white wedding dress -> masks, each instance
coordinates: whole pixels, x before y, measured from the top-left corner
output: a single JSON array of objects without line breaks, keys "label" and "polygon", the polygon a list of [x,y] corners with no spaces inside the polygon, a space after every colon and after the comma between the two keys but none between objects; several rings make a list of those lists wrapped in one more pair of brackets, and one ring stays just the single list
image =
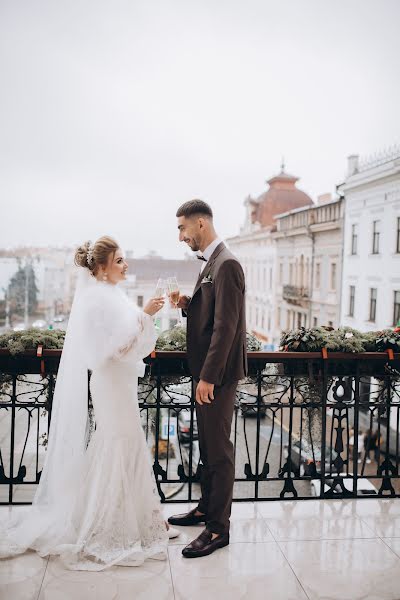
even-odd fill
[{"label": "white wedding dress", "polygon": [[[58,555],[69,569],[100,571],[112,565],[137,566],[147,558],[165,559],[168,537],[151,467],[150,458],[140,418],[137,391],[138,376],[143,374],[143,359],[154,349],[156,335],[152,318],[134,306],[117,286],[91,279],[86,281],[79,294],[79,301],[74,300],[74,316],[69,325],[54,396],[54,404],[47,456],[38,490],[32,505],[26,512],[0,524],[0,558],[9,557],[33,548],[42,556]],[[85,436],[87,405],[87,368],[92,370],[90,384],[96,427],[86,450]]]}]

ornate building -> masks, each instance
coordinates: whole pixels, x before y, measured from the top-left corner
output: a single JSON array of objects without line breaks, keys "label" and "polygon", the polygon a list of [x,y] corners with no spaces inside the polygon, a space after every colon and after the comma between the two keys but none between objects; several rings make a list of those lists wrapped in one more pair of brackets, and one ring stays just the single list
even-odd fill
[{"label": "ornate building", "polygon": [[345,198],[346,205],[344,231],[343,274],[341,312],[341,323],[362,330],[374,330],[390,327],[400,322],[400,147],[395,147],[371,158],[360,160],[358,156],[350,156],[348,160],[348,172],[345,180],[338,188]]},{"label": "ornate building", "polygon": [[245,272],[247,288],[246,308],[247,312],[247,328],[263,341],[265,349],[275,349],[279,341],[280,331],[277,327],[276,318],[276,288],[277,248],[274,236],[277,226],[277,215],[303,207],[309,207],[313,205],[311,198],[296,186],[298,178],[285,172],[285,168],[282,164],[281,172],[267,181],[268,189],[256,199],[249,197],[245,201],[246,213],[245,222],[238,235],[227,240],[229,246],[241,262]]},{"label": "ornate building", "polygon": [[293,328],[323,325],[337,327],[339,323],[340,290],[343,237],[343,214],[344,206],[341,198],[331,199],[330,194],[318,197],[318,203],[312,206],[296,209],[276,217],[277,229],[273,235],[276,246],[277,276],[276,287],[276,321],[277,331]]}]

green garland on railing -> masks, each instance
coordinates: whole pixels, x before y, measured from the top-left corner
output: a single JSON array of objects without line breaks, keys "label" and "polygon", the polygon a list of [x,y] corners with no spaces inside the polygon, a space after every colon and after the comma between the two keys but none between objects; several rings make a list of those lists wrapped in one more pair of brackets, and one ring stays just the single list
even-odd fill
[{"label": "green garland on railing", "polygon": [[[324,348],[332,352],[383,352],[391,348],[395,353],[400,353],[400,328],[363,333],[349,327],[345,327],[336,329],[320,327],[309,328],[302,328],[283,332],[280,341],[280,351],[318,352]],[[65,330],[44,330],[32,328],[27,330],[18,332],[10,331],[0,335],[0,348],[8,349],[13,356],[30,349],[35,349],[40,345],[47,349],[62,349],[65,336]],[[186,351],[186,330],[182,327],[175,327],[160,334],[156,344],[156,350],[165,351]],[[260,351],[262,346],[259,340],[251,334],[247,332],[247,351]]]},{"label": "green garland on railing", "polygon": [[44,330],[35,328],[31,328],[24,331],[9,331],[0,335],[0,348],[9,350],[12,355],[16,355],[22,353],[27,350],[36,349],[41,345],[47,349],[62,349],[65,336],[65,330]]},{"label": "green garland on railing", "polygon": [[[163,351],[186,351],[186,330],[184,327],[177,326],[161,333],[156,342],[156,350]],[[247,340],[247,351],[257,351],[261,350],[262,346],[261,342],[251,334],[247,332],[246,336]]]},{"label": "green garland on railing", "polygon": [[394,352],[400,352],[400,328],[369,332],[360,332],[350,327],[343,327],[336,329],[322,327],[306,328],[302,328],[286,331],[282,333],[280,344],[280,351],[317,352],[325,348],[331,352],[347,352],[351,353],[360,352],[383,352],[391,348]]}]

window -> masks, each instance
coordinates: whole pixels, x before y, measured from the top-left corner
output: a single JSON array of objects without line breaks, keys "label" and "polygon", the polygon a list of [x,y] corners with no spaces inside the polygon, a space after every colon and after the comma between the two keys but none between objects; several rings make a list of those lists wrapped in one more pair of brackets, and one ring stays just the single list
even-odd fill
[{"label": "window", "polygon": [[349,315],[347,316],[353,317],[354,315],[355,295],[355,286],[350,286],[349,291]]},{"label": "window", "polygon": [[333,327],[333,322],[332,321],[328,321],[328,327]]},{"label": "window", "polygon": [[289,284],[292,285],[293,281],[292,282],[293,276],[293,264],[290,263],[289,268]]},{"label": "window", "polygon": [[272,288],[272,277],[273,273],[272,268],[270,268],[269,275],[269,287]]},{"label": "window", "polygon": [[280,263],[279,270],[279,283],[283,284],[283,263]]},{"label": "window", "polygon": [[331,290],[336,290],[336,263],[332,263],[331,266]]},{"label": "window", "polygon": [[396,242],[396,253],[400,253],[400,217],[397,217],[397,223]]},{"label": "window", "polygon": [[297,328],[301,328],[302,324],[302,315],[299,311],[297,314]]},{"label": "window", "polygon": [[370,288],[370,300],[369,319],[370,321],[375,322],[376,318],[376,311],[377,293],[377,289],[375,288]]},{"label": "window", "polygon": [[352,256],[357,254],[357,250],[358,236],[357,224],[353,224],[352,226],[351,243],[351,252]]},{"label": "window", "polygon": [[143,301],[144,299],[142,295],[139,295],[137,298],[137,304],[139,308],[143,307]]},{"label": "window", "polygon": [[176,318],[173,318],[169,319],[169,328],[171,329],[173,328],[177,325],[178,321]]},{"label": "window", "polygon": [[393,326],[400,326],[400,291],[394,291],[394,301],[393,322]]},{"label": "window", "polygon": [[289,329],[290,328],[290,324],[291,312],[290,310],[287,310],[287,316],[286,325],[286,329]]},{"label": "window", "polygon": [[315,285],[318,290],[320,288],[321,270],[321,265],[320,263],[316,263],[316,280]]},{"label": "window", "polygon": [[373,228],[372,249],[372,254],[379,254],[379,248],[380,228],[380,222],[378,219],[377,221],[373,221]]},{"label": "window", "polygon": [[313,317],[313,327],[317,327],[318,323],[318,321],[317,317]]},{"label": "window", "polygon": [[281,324],[281,309],[282,308],[278,307],[277,312],[277,326],[280,330]]}]

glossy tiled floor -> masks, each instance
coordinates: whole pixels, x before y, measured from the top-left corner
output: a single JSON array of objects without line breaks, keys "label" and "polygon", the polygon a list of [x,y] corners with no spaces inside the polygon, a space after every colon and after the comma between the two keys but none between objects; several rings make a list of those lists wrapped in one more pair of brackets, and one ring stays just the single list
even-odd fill
[{"label": "glossy tiled floor", "polygon": [[[400,600],[400,499],[366,499],[342,501],[298,501],[234,504],[232,515],[231,545],[208,557],[190,560],[184,559],[181,554],[182,547],[202,530],[198,527],[181,528],[181,537],[170,542],[168,562],[148,561],[144,566],[136,568],[115,567],[103,573],[72,572],[64,570],[57,559],[44,560],[32,553],[13,559],[0,561],[0,600],[7,600],[193,600],[202,599],[233,600],[245,598],[249,600],[331,600]],[[165,507],[165,516],[188,509],[189,505],[169,505]]]}]

